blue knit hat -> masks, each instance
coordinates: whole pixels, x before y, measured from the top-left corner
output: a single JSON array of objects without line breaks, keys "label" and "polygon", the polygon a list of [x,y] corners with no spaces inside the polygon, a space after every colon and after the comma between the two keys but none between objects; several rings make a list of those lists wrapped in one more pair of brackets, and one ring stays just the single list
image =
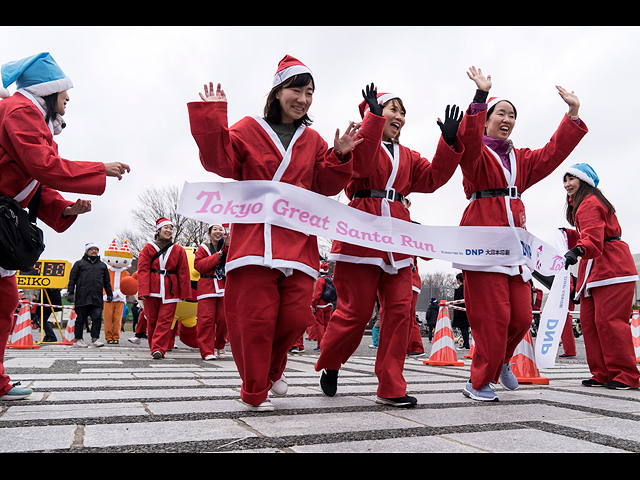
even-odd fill
[{"label": "blue knit hat", "polygon": [[585,163],[579,163],[571,166],[565,171],[565,175],[568,174],[577,178],[587,183],[593,187],[597,187],[599,183],[599,177],[591,166]]},{"label": "blue knit hat", "polygon": [[44,52],[22,59],[4,64],[1,68],[2,83],[4,88],[0,89],[0,98],[5,98],[10,95],[6,88],[15,82],[18,89],[24,89],[34,95],[42,97],[67,90],[73,87],[73,83],[65,74],[48,52]]}]

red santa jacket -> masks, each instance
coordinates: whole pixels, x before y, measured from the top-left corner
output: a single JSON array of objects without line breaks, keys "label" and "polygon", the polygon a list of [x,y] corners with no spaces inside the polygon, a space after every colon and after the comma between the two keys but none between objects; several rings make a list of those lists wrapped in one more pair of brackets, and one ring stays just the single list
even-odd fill
[{"label": "red santa jacket", "polygon": [[200,274],[200,279],[198,282],[198,292],[197,299],[212,297],[220,297],[224,296],[225,282],[225,278],[216,278],[214,269],[221,262],[216,252],[211,252],[209,244],[202,244],[195,253],[194,267]]},{"label": "red santa jacket", "polygon": [[[327,196],[336,195],[346,186],[353,173],[352,154],[348,154],[342,163],[317,132],[305,126],[299,126],[286,151],[273,129],[262,119],[257,117],[245,117],[232,126],[227,127],[227,102],[194,102],[188,104],[191,131],[200,151],[200,160],[205,169],[226,178],[238,180],[268,180],[285,182]],[[317,279],[318,269],[318,250],[316,237],[276,226],[259,224],[233,224],[231,228],[231,242],[226,264],[227,272],[245,265],[261,265],[279,269],[289,276],[295,268]]]},{"label": "red santa jacket", "polygon": [[590,289],[595,287],[620,283],[637,281],[638,277],[634,261],[627,243],[616,238],[622,235],[622,231],[615,213],[609,211],[605,205],[594,195],[590,194],[583,199],[575,214],[575,221],[576,229],[567,229],[569,248],[579,245],[583,247],[586,253],[580,258],[576,286],[576,296],[583,292],[585,296],[590,296]]},{"label": "red santa jacket", "polygon": [[[351,200],[356,190],[387,190],[394,189],[399,195],[406,196],[412,192],[432,193],[447,182],[453,174],[462,156],[453,149],[440,137],[432,162],[422,157],[419,153],[399,144],[394,144],[394,155],[380,142],[386,119],[368,112],[365,116],[361,131],[369,133],[365,140],[354,149],[354,158],[359,162],[365,163],[364,158],[376,167],[372,174],[365,178],[353,178],[344,191]],[[339,241],[333,241],[329,260],[377,265],[388,273],[396,273],[398,269],[413,265],[412,255],[386,252],[359,246]],[[389,216],[411,222],[409,213],[402,202],[378,198],[354,198],[348,205],[354,208],[378,216]],[[460,153],[464,147],[457,141],[456,147]],[[371,155],[372,150],[376,153]]]},{"label": "red santa jacket", "polygon": [[324,291],[326,285],[326,281],[324,276],[319,276],[315,282],[313,294],[312,293],[311,307],[316,308],[326,308],[331,306],[334,304],[328,302],[321,298],[321,296]]},{"label": "red santa jacket", "polygon": [[100,195],[104,192],[106,181],[106,172],[103,162],[70,161],[58,156],[58,145],[54,142],[52,133],[44,121],[43,112],[30,100],[18,92],[0,102],[0,195],[18,198],[20,205],[26,207],[36,191],[39,182],[42,186],[38,217],[57,232],[65,231],[75,220],[77,216],[73,215],[66,219],[61,216],[64,209],[74,203],[63,198],[56,190],[77,193]]},{"label": "red santa jacket", "polygon": [[189,265],[185,250],[179,245],[174,244],[162,255],[154,259],[153,258],[160,249],[155,243],[149,242],[143,248],[139,255],[138,264],[138,297],[147,296],[161,298],[164,303],[172,303],[191,298],[192,294]]},{"label": "red santa jacket", "polygon": [[[486,109],[473,115],[470,107],[465,116],[467,123],[459,129],[458,136],[465,145],[465,153],[460,163],[463,176],[463,187],[468,200],[477,191],[515,187],[519,195],[554,171],[569,155],[588,131],[586,124],[580,119],[580,126],[565,115],[555,133],[544,147],[534,150],[527,148],[513,148],[509,155],[511,172],[505,168],[497,155],[483,143],[486,118]],[[460,225],[465,226],[512,226],[526,229],[526,217],[524,204],[521,198],[500,197],[482,198],[470,201],[463,214]],[[454,264],[454,268],[499,272],[514,275],[520,274],[519,267],[480,267]]]}]

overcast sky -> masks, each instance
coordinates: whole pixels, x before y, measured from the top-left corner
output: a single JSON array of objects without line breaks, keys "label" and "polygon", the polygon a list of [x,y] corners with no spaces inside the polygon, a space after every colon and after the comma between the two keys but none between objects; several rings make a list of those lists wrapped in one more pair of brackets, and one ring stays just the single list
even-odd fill
[{"label": "overcast sky", "polygon": [[[379,90],[399,94],[408,110],[401,142],[431,160],[440,132],[435,120],[443,115],[447,104],[469,105],[476,87],[465,73],[472,64],[493,77],[491,95],[509,98],[517,108],[518,120],[511,137],[516,147],[541,148],[551,137],[568,108],[557,93],[556,84],[576,92],[581,102],[580,115],[590,130],[565,163],[549,177],[524,193],[528,231],[553,245],[555,227],[565,226],[562,169],[580,161],[591,164],[601,179],[600,187],[616,208],[624,236],[633,253],[640,253],[640,216],[637,197],[640,170],[636,150],[638,131],[633,115],[640,102],[639,76],[640,28],[634,27],[133,27],[3,27],[0,31],[0,65],[48,50],[73,83],[65,117],[68,126],[56,139],[61,157],[71,160],[123,161],[133,168],[121,181],[108,177],[105,195],[79,197],[92,199],[92,212],[83,215],[62,235],[44,226],[46,249],[41,258],[74,261],[82,256],[85,242],[96,242],[103,252],[119,231],[133,227],[130,209],[136,205],[138,194],[150,186],[179,185],[187,182],[224,180],[202,169],[188,123],[187,102],[198,101],[205,82],[221,83],[227,95],[230,125],[246,115],[261,114],[279,60],[287,53],[299,59],[311,69],[317,86],[310,112],[314,128],[331,144],[336,127],[343,131],[350,120],[357,120],[362,87],[374,81]],[[448,183],[433,194],[413,194],[412,218],[424,225],[458,225],[467,203],[462,187],[460,168]],[[448,261],[419,262],[421,272],[440,270],[455,273]],[[64,193],[65,198],[75,201],[79,195]]]}]

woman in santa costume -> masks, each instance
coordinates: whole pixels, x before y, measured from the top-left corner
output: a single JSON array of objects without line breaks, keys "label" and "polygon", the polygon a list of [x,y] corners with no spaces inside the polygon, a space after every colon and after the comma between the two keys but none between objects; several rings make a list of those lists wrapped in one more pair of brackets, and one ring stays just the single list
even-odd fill
[{"label": "woman in santa costume", "polygon": [[138,262],[138,298],[144,300],[144,310],[147,321],[147,331],[149,346],[153,358],[158,359],[164,358],[167,351],[172,344],[172,325],[175,314],[177,302],[190,299],[192,295],[190,272],[187,255],[182,246],[172,243],[173,233],[173,224],[169,219],[162,217],[156,221],[156,233],[153,241],[146,244],[140,252]]},{"label": "woman in santa costume", "polygon": [[[108,163],[66,160],[58,155],[58,147],[52,136],[59,134],[66,125],[62,118],[69,98],[67,90],[74,86],[49,53],[41,53],[20,60],[2,65],[1,71],[3,87],[0,91],[0,187],[0,195],[12,197],[23,207],[27,206],[41,186],[38,217],[56,232],[62,232],[69,228],[78,215],[92,210],[90,200],[67,201],[57,191],[99,195],[104,193],[107,175],[119,178],[130,168],[121,162]],[[0,400],[11,400],[25,398],[32,390],[10,385],[2,363],[14,313],[18,303],[18,292],[15,271],[0,268]],[[6,88],[16,82],[17,92],[10,96]]]},{"label": "woman in santa costume", "polygon": [[565,255],[565,268],[579,262],[576,294],[580,299],[580,321],[583,333],[586,354],[592,378],[582,381],[583,385],[591,387],[604,386],[613,389],[636,389],[640,387],[640,379],[629,321],[631,315],[635,283],[639,279],[633,258],[627,244],[621,239],[622,232],[613,206],[598,188],[599,178],[591,166],[581,162],[566,169],[563,179],[567,194],[566,219],[575,229],[566,229],[570,249]]},{"label": "woman in santa costume", "polygon": [[[381,324],[375,369],[378,379],[377,402],[398,407],[411,407],[417,403],[415,398],[407,395],[403,370],[412,319],[410,312],[412,301],[412,267],[415,261],[411,255],[374,250],[334,240],[329,259],[335,262],[334,281],[340,300],[325,333],[321,354],[315,366],[316,371],[322,371],[320,384],[326,396],[334,396],[337,390],[338,372],[358,347],[374,307],[377,293],[380,302]],[[373,164],[377,167],[368,177],[351,180],[346,190],[351,207],[371,214],[411,221],[402,199],[411,192],[431,193],[446,183],[452,176],[462,156],[462,146],[455,136],[460,122],[455,105],[450,115],[448,106],[445,124],[439,121],[443,132],[432,162],[399,143],[399,135],[405,123],[405,109],[401,99],[395,94],[376,92],[372,83],[363,93],[365,100],[358,106],[364,122],[375,126],[367,134],[365,142],[354,149],[354,159]]]},{"label": "woman in santa costume", "polygon": [[[468,226],[506,226],[526,228],[525,208],[520,196],[527,189],[549,175],[564,161],[588,131],[586,125],[578,117],[579,101],[576,95],[557,85],[560,96],[569,106],[568,114],[564,115],[556,131],[548,143],[541,149],[515,148],[509,138],[515,124],[517,113],[511,101],[499,98],[486,99],[492,84],[490,76],[485,77],[479,69],[472,67],[467,74],[477,85],[476,97],[466,113],[466,128],[458,133],[465,146],[465,153],[460,164],[463,175],[464,192],[470,201],[459,225]],[[475,348],[470,378],[463,390],[464,396],[481,401],[494,401],[499,399],[489,385],[499,380],[504,389],[512,390],[518,388],[517,380],[511,371],[509,362],[515,349],[524,337],[532,323],[530,271],[526,266],[504,266],[478,267],[466,265],[453,265],[463,270],[467,315],[474,338]]]},{"label": "woman in santa costume", "polygon": [[[309,127],[311,122],[307,113],[312,102],[315,85],[310,69],[288,54],[279,63],[262,117],[245,117],[229,128],[227,120],[227,98],[219,83],[215,92],[211,83],[200,96],[205,101],[188,103],[191,131],[200,151],[200,160],[205,169],[226,178],[238,180],[268,180],[288,183],[327,196],[338,195],[354,174],[367,174],[375,165],[354,165],[351,152],[360,133],[352,122],[342,137],[336,132],[333,148],[329,148],[320,135]],[[314,281],[318,274],[318,250],[316,237],[268,224],[233,224],[231,228],[231,242],[226,263],[225,312],[233,356],[242,379],[241,399],[252,411],[270,411],[274,408],[268,397],[270,389],[275,396],[286,393],[287,385],[283,374],[287,359],[287,352],[314,321],[309,306]]]},{"label": "woman in santa costume", "polygon": [[198,346],[203,360],[216,360],[216,350],[223,353],[225,346],[226,324],[224,312],[225,270],[225,264],[228,247],[225,243],[227,238],[224,227],[220,225],[211,225],[209,228],[210,242],[200,246],[195,254],[194,267],[200,274],[197,296],[198,301],[197,318],[197,328]]}]

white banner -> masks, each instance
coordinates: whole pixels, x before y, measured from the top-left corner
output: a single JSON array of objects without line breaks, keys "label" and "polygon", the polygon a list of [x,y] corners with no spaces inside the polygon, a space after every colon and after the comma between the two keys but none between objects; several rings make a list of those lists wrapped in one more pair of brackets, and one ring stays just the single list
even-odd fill
[{"label": "white banner", "polygon": [[[568,269],[561,268],[556,274],[549,294],[542,312],[536,340],[535,352],[537,368],[549,368],[554,366],[561,336],[568,314],[570,297],[570,273]],[[556,242],[559,250],[568,250],[568,245],[566,232],[557,229],[556,236]]]},{"label": "white banner", "polygon": [[234,223],[266,223],[317,236],[324,237],[382,251],[396,252],[448,261],[459,264],[480,266],[503,265],[526,265],[546,276],[553,275],[563,267],[564,258],[557,250],[523,229],[507,227],[453,226],[433,226],[421,225],[389,217],[378,216],[357,210],[327,197],[286,183],[257,180],[255,181],[192,183],[186,182],[183,188],[178,213],[189,218],[211,224]]}]

